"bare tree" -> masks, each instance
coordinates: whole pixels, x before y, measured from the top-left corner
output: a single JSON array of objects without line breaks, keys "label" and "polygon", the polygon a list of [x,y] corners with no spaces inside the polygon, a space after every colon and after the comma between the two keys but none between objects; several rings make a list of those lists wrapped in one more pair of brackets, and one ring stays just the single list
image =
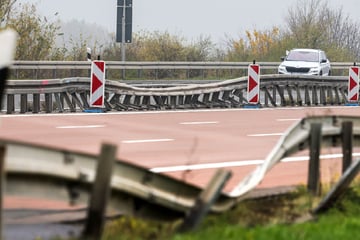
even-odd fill
[{"label": "bare tree", "polygon": [[9,18],[14,7],[14,3],[15,4],[17,0],[0,0],[0,27],[2,27],[6,25]]},{"label": "bare tree", "polygon": [[10,27],[17,31],[19,35],[18,43],[16,51],[16,60],[51,60],[53,51],[55,46],[55,42],[56,36],[59,30],[58,24],[55,22],[49,22],[46,18],[41,16],[37,13],[36,6],[32,4],[20,4],[18,5],[13,5],[14,9],[11,9],[11,14],[7,14],[7,18],[5,27]]},{"label": "bare tree", "polygon": [[360,56],[360,35],[359,24],[351,20],[349,16],[344,14],[342,8],[335,10],[331,9],[326,0],[298,0],[296,4],[288,10],[288,16],[286,17],[287,27],[287,36],[296,39],[297,48],[298,47],[322,48],[334,53],[332,55],[339,57],[339,51],[342,53],[341,56],[358,59]]}]

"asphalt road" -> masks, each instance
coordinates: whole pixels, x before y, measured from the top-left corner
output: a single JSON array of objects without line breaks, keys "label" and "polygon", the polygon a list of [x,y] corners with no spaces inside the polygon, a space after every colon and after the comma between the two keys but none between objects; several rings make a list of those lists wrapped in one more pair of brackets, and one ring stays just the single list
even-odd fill
[{"label": "asphalt road", "polygon": [[[226,186],[224,191],[229,191],[255,168],[257,164],[266,158],[281,136],[289,127],[304,117],[318,115],[345,115],[360,116],[359,107],[313,107],[309,108],[281,108],[202,110],[190,111],[144,112],[122,112],[99,114],[92,113],[60,114],[0,115],[0,138],[10,139],[96,154],[100,152],[101,143],[106,142],[118,145],[117,158],[146,167],[155,172],[160,172],[196,185],[205,186],[217,169],[222,167],[230,169],[233,173],[232,177]],[[258,188],[264,188],[297,185],[305,183],[307,174],[306,151],[293,156],[290,161],[280,163],[269,172]],[[322,166],[322,177],[327,180],[331,180],[339,169],[340,165],[338,159],[331,156],[337,151],[332,149],[323,149],[321,154],[329,156]],[[4,204],[5,209],[35,209],[45,205],[40,201],[17,201],[15,196],[6,196]],[[47,209],[57,209],[62,206],[55,203],[50,203]]]},{"label": "asphalt road", "polygon": [[[118,145],[117,158],[134,163],[150,169],[177,177],[184,177],[183,166],[192,167],[192,170],[184,180],[193,182],[202,186],[209,179],[204,175],[211,175],[218,167],[230,167],[235,174],[227,187],[228,190],[246,174],[254,168],[258,160],[264,160],[284,132],[302,118],[307,116],[328,114],[360,115],[357,107],[331,107],[327,108],[290,108],[236,109],[164,112],[123,112],[100,114],[88,113],[66,114],[12,115],[2,115],[0,121],[0,137],[62,148],[96,154],[100,152],[101,143],[106,142]],[[276,184],[290,184],[294,182],[281,180]],[[294,170],[299,172],[299,167],[295,166]],[[287,167],[295,163],[286,163]]]}]

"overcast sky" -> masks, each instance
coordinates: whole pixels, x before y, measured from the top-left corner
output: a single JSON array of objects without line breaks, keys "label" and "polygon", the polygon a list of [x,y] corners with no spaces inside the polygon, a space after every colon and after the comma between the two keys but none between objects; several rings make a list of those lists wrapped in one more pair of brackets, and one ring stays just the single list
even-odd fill
[{"label": "overcast sky", "polygon": [[[260,29],[268,29],[273,26],[283,25],[284,19],[290,6],[294,6],[297,0],[133,0],[133,31],[136,32],[143,30],[152,31],[165,31],[186,37],[188,39],[195,39],[201,35],[207,36],[211,36],[214,41],[220,41],[227,36],[235,37],[243,34],[245,30]],[[55,12],[59,12],[58,16],[61,20],[66,21],[74,19],[83,20],[89,23],[95,23],[106,28],[111,32],[115,32],[116,20],[116,8],[117,0],[60,0],[56,1],[52,0],[19,0],[19,2],[31,2],[37,4],[39,13],[50,18]],[[342,7],[344,13],[349,15],[355,21],[360,22],[359,0],[328,0],[330,6],[334,9]]]}]

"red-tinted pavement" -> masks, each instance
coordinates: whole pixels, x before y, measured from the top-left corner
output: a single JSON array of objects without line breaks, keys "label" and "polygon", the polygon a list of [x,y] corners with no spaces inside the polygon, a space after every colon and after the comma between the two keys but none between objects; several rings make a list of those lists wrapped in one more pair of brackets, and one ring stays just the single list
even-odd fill
[{"label": "red-tinted pavement", "polygon": [[[199,111],[159,112],[114,113],[96,114],[90,113],[66,114],[10,115],[2,115],[0,121],[0,138],[6,138],[90,153],[99,154],[101,142],[110,142],[118,145],[118,158],[152,169],[161,167],[165,168],[187,165],[191,166],[212,163],[215,167],[210,169],[206,168],[188,171],[165,171],[164,173],[196,185],[205,186],[216,169],[217,164],[228,163],[233,175],[226,187],[228,192],[249,173],[257,165],[237,166],[231,166],[231,163],[245,161],[264,160],[281,136],[290,126],[303,117],[317,115],[349,115],[360,116],[360,112],[357,107],[334,107],[332,108],[238,109]],[[268,187],[285,186],[306,183],[307,165],[306,161],[279,163],[266,177],[260,187]],[[337,175],[338,162],[326,161],[323,167],[328,174],[327,178]],[[15,200],[5,199],[5,208],[19,207]],[[324,149],[322,154],[332,154],[333,150]],[[40,206],[45,206],[39,201]]]}]

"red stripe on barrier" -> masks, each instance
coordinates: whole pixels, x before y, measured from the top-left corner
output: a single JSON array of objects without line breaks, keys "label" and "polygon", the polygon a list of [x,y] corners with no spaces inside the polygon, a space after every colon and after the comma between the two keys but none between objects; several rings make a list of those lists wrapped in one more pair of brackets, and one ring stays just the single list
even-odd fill
[{"label": "red stripe on barrier", "polygon": [[359,68],[357,67],[353,67],[351,68],[353,72],[357,75],[359,75]]},{"label": "red stripe on barrier", "polygon": [[254,103],[258,103],[259,99],[258,100],[258,95],[256,95],[248,102]]},{"label": "red stripe on barrier", "polygon": [[92,83],[92,91],[94,92],[99,88],[103,86],[103,83],[98,79],[96,75],[93,74]]},{"label": "red stripe on barrier", "polygon": [[258,84],[257,81],[255,81],[250,75],[249,78],[249,91],[251,91],[256,87],[257,87]]},{"label": "red stripe on barrier", "polygon": [[98,98],[93,104],[95,106],[102,106],[103,104],[103,97],[102,96]]},{"label": "red stripe on barrier", "polygon": [[350,77],[350,89],[352,89],[358,85],[358,84],[354,79]]},{"label": "red stripe on barrier", "polygon": [[259,65],[250,65],[251,68],[258,74],[259,74]]},{"label": "red stripe on barrier", "polygon": [[103,72],[104,72],[105,64],[105,62],[103,61],[94,61],[94,64]]}]

